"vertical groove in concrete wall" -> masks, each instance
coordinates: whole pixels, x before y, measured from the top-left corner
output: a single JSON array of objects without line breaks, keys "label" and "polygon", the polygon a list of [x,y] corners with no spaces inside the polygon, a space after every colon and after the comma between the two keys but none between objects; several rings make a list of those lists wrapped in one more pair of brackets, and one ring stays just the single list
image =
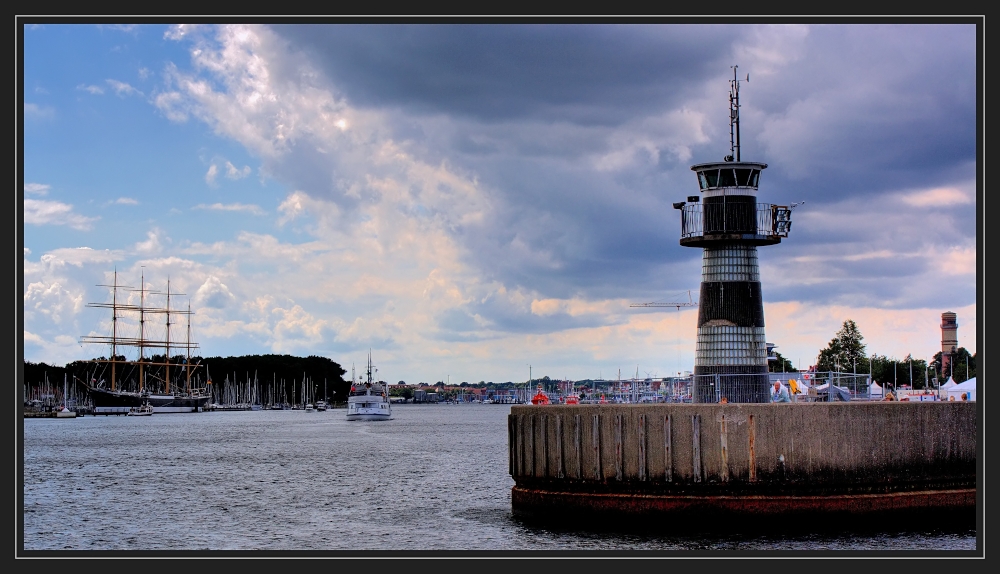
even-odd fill
[{"label": "vertical groove in concrete wall", "polygon": [[574,441],[576,457],[576,479],[583,479],[582,467],[581,448],[581,424],[580,415],[576,414],[575,417],[575,422]]},{"label": "vertical groove in concrete wall", "polygon": [[721,464],[720,475],[721,482],[728,482],[729,475],[727,435],[727,424],[725,414],[721,414],[720,445]]},{"label": "vertical groove in concrete wall", "polygon": [[623,480],[622,440],[623,441],[622,415],[616,415],[615,424],[615,474],[617,482]]},{"label": "vertical groove in concrete wall", "polygon": [[518,416],[515,421],[514,431],[517,438],[517,445],[514,453],[517,476],[523,476],[524,472],[524,458],[525,444],[523,430],[523,425],[524,417]]},{"label": "vertical groove in concrete wall", "polygon": [[602,481],[603,477],[601,472],[600,431],[599,433],[600,423],[600,415],[596,414],[593,415],[592,436],[592,441],[594,468],[594,474],[595,480]]},{"label": "vertical groove in concrete wall", "polygon": [[542,462],[541,474],[544,478],[549,476],[548,427],[548,416],[543,414],[540,418],[541,428],[540,435],[542,450],[541,448]]},{"label": "vertical groove in concrete wall", "polygon": [[700,439],[700,415],[696,414],[691,416],[692,428],[692,452],[693,482],[701,482],[702,477],[701,466]]},{"label": "vertical groove in concrete wall", "polygon": [[748,444],[749,474],[748,478],[749,482],[756,482],[756,460],[755,429],[755,418],[754,414],[749,414],[748,419]]},{"label": "vertical groove in concrete wall", "polygon": [[534,477],[535,475],[535,443],[534,436],[535,416],[528,416],[528,443],[530,446],[530,467],[527,469],[529,474]]},{"label": "vertical groove in concrete wall", "polygon": [[517,475],[515,471],[513,460],[513,452],[517,444],[514,439],[514,435],[512,429],[516,419],[508,414],[508,423],[507,427],[508,433],[508,472],[512,477],[516,477]]},{"label": "vertical groove in concrete wall", "polygon": [[556,450],[557,466],[556,472],[557,478],[561,479],[565,477],[564,468],[563,443],[562,434],[562,416],[556,415],[556,442],[557,452]]},{"label": "vertical groove in concrete wall", "polygon": [[671,415],[664,415],[664,455],[665,479],[668,483],[673,481],[673,456],[672,447],[671,424]]},{"label": "vertical groove in concrete wall", "polygon": [[645,414],[639,414],[638,431],[638,454],[639,458],[638,465],[639,481],[646,481],[647,468],[646,453],[646,419]]}]

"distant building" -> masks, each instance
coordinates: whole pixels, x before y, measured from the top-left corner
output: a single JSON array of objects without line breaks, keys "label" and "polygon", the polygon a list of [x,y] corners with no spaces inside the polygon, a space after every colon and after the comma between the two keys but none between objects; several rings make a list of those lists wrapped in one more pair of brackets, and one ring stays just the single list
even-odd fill
[{"label": "distant building", "polygon": [[954,356],[958,349],[957,328],[957,315],[953,312],[943,312],[941,318],[942,347],[941,354],[941,374],[944,378],[951,376]]}]

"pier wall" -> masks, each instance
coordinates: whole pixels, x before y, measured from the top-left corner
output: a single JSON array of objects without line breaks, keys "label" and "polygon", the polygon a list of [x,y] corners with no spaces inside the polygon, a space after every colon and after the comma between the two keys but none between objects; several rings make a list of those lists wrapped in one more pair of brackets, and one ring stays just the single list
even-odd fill
[{"label": "pier wall", "polygon": [[589,405],[513,406],[508,420],[509,471],[515,482],[511,502],[515,513],[528,515],[558,511],[637,511],[664,514],[786,514],[790,512],[838,512],[856,515],[894,510],[975,509],[977,436],[975,403],[945,402],[921,403],[869,402],[862,403]]}]

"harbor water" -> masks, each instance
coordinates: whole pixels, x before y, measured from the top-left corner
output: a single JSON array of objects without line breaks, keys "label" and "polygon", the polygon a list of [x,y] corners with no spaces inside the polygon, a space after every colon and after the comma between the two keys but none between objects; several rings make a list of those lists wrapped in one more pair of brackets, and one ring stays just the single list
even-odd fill
[{"label": "harbor water", "polygon": [[512,515],[507,450],[509,405],[477,404],[394,405],[392,421],[347,421],[343,408],[314,413],[300,410],[158,414],[150,417],[88,416],[72,419],[25,419],[23,450],[23,551],[151,551],[166,555],[180,551],[265,551],[354,553],[377,556],[380,552],[471,551],[487,556],[516,555],[538,551],[613,551],[701,553],[707,551],[876,551],[976,551],[975,531],[908,531],[905,524],[892,532],[775,534],[751,528],[739,536],[665,535],[652,532],[608,532],[596,524],[556,530],[525,524]]}]

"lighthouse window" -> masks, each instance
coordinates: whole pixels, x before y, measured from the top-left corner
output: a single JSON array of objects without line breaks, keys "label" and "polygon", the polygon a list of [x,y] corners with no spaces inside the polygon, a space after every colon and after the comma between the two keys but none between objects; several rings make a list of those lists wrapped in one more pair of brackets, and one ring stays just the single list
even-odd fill
[{"label": "lighthouse window", "polygon": [[721,169],[719,177],[719,187],[732,187],[737,185],[736,180],[733,169]]},{"label": "lighthouse window", "polygon": [[755,169],[751,171],[750,181],[749,185],[754,188],[758,187],[759,178],[760,170]]},{"label": "lighthouse window", "polygon": [[718,170],[712,170],[710,171],[701,172],[701,175],[705,178],[706,186],[710,188],[717,187],[718,185]]},{"label": "lighthouse window", "polygon": [[750,185],[750,181],[753,170],[749,169],[735,169],[737,185],[744,186]]}]

